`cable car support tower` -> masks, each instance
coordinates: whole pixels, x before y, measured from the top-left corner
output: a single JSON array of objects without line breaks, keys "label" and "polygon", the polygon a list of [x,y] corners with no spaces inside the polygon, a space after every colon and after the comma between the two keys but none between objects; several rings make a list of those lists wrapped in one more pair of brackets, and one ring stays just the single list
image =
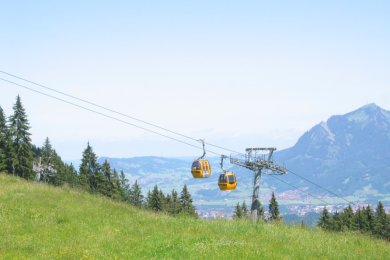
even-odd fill
[{"label": "cable car support tower", "polygon": [[234,157],[230,156],[230,161],[231,163],[239,166],[244,167],[254,172],[253,185],[252,201],[251,210],[251,217],[253,221],[257,220],[258,207],[260,204],[259,198],[259,194],[261,174],[278,175],[286,174],[288,172],[287,168],[278,165],[273,162],[272,157],[273,153],[277,148],[246,148],[246,154],[240,157]]}]

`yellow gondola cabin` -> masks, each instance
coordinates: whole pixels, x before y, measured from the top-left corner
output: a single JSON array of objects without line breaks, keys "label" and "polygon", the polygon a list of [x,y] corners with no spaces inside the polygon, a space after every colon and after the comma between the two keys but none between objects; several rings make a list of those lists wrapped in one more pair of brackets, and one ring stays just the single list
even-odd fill
[{"label": "yellow gondola cabin", "polygon": [[220,189],[221,190],[232,190],[236,189],[237,183],[236,177],[234,173],[232,172],[225,172],[219,175],[218,185]]},{"label": "yellow gondola cabin", "polygon": [[208,160],[202,159],[198,159],[193,162],[191,172],[194,178],[206,178],[210,176],[211,174],[211,167]]},{"label": "yellow gondola cabin", "polygon": [[211,167],[209,161],[205,159],[203,159],[206,154],[205,145],[204,140],[200,139],[202,140],[198,140],[202,143],[203,151],[203,155],[194,161],[191,168],[191,172],[194,178],[206,178],[210,176],[211,174]]}]

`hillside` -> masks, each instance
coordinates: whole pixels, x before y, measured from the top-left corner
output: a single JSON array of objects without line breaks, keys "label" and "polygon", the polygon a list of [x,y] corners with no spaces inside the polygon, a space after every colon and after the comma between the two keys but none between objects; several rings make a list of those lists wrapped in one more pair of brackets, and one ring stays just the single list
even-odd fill
[{"label": "hillside", "polygon": [[135,209],[128,205],[111,201],[105,198],[65,188],[57,188],[30,183],[20,179],[0,174],[0,229],[2,233],[0,237],[0,259],[27,258],[31,259],[76,258],[147,258],[246,258],[250,259],[287,257],[295,259],[310,258],[327,258],[384,259],[390,255],[390,248],[387,242],[356,234],[336,234],[320,231],[282,225],[277,226],[264,224],[256,225],[247,222],[225,221],[205,221],[186,218],[173,218],[162,215],[157,215]]}]

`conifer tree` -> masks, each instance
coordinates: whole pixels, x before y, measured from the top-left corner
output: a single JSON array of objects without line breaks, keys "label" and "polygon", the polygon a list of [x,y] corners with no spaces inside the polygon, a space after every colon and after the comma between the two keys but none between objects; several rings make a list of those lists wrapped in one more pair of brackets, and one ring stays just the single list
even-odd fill
[{"label": "conifer tree", "polygon": [[233,215],[233,219],[241,219],[243,217],[243,213],[242,208],[239,202],[238,202],[234,210]]},{"label": "conifer tree", "polygon": [[366,216],[366,214],[364,214],[365,210],[365,208],[363,205],[363,209],[358,208],[354,215],[354,220],[356,229],[363,231],[367,231],[369,228],[368,222]]},{"label": "conifer tree", "polygon": [[390,241],[390,216],[388,213],[386,216],[386,219],[384,231],[382,235],[380,236],[386,239],[388,240],[386,241]]},{"label": "conifer tree", "polygon": [[249,214],[247,206],[245,201],[243,201],[242,205],[242,209],[243,217],[248,217]]},{"label": "conifer tree", "polygon": [[386,217],[386,219],[384,231],[382,235],[380,236],[388,240],[389,242],[390,240],[390,214],[387,214]]},{"label": "conifer tree", "polygon": [[329,212],[326,207],[324,207],[319,220],[317,224],[318,227],[325,229],[327,229],[327,230],[331,228],[331,214],[330,216]]},{"label": "conifer tree", "polygon": [[275,196],[274,192],[272,192],[272,196],[270,201],[269,208],[270,220],[273,221],[279,221],[281,220],[281,216],[279,210],[278,203]]},{"label": "conifer tree", "polygon": [[123,200],[123,191],[121,189],[122,181],[120,180],[121,178],[116,169],[114,168],[112,171],[111,183],[113,184],[115,190],[118,195],[117,196],[121,197]]},{"label": "conifer tree", "polygon": [[[57,186],[59,186],[67,182],[70,186],[75,187],[77,183],[77,173],[72,164],[71,166],[64,163],[51,144],[49,138],[46,138],[42,147],[33,146],[33,152],[35,159],[34,165],[34,169],[36,176],[40,176],[40,181]],[[39,177],[35,179],[38,181]]]},{"label": "conifer tree", "polygon": [[105,178],[106,181],[110,183],[111,183],[112,172],[111,171],[111,167],[108,161],[106,160],[105,159],[104,164],[103,162],[101,169],[102,167],[102,173]]},{"label": "conifer tree", "polygon": [[32,147],[33,158],[35,159],[40,157],[41,155],[41,148],[33,144]]},{"label": "conifer tree", "polygon": [[0,150],[0,173],[2,173],[2,172],[7,170],[6,157],[6,156],[5,152],[1,149]]},{"label": "conifer tree", "polygon": [[79,184],[79,180],[77,172],[72,163],[70,164],[64,164],[63,167],[64,178],[64,182],[68,184],[72,187],[77,187]]},{"label": "conifer tree", "polygon": [[30,135],[29,130],[30,129],[26,114],[19,95],[17,98],[15,105],[13,106],[14,114],[10,116],[9,121],[9,132],[11,139],[11,144],[12,150],[10,153],[10,163],[9,167],[12,173],[23,178],[28,179],[34,179],[33,168],[33,160],[32,147]]},{"label": "conifer tree", "polygon": [[130,190],[130,186],[126,177],[126,176],[122,169],[119,176],[119,190],[121,198],[126,201],[129,201],[129,199],[130,193],[129,195]]},{"label": "conifer tree", "polygon": [[163,202],[157,185],[155,185],[151,193],[150,191],[149,191],[147,199],[147,207],[152,210],[156,212],[159,212],[163,210]]},{"label": "conifer tree", "polygon": [[103,180],[98,183],[99,186],[98,187],[99,192],[108,197],[115,198],[117,197],[117,191],[112,181],[112,172],[111,167],[108,161],[106,160],[105,160],[101,167],[101,173],[103,176],[104,177]]},{"label": "conifer tree", "polygon": [[8,139],[8,130],[6,124],[6,120],[3,109],[2,109],[0,105],[0,172],[8,170],[7,169],[7,147],[9,142]]},{"label": "conifer tree", "polygon": [[83,152],[81,164],[79,170],[80,177],[80,181],[81,185],[85,187],[89,187],[91,191],[97,191],[98,182],[100,181],[99,174],[101,174],[100,171],[100,166],[97,161],[97,157],[89,143],[88,143],[86,148]]},{"label": "conifer tree", "polygon": [[145,208],[150,209],[151,193],[150,189],[147,194],[146,198],[143,205]]},{"label": "conifer tree", "polygon": [[373,233],[375,232],[376,223],[376,219],[374,213],[371,208],[370,205],[368,205],[364,212],[365,215],[367,220],[368,226],[366,231]]},{"label": "conifer tree", "polygon": [[332,219],[331,229],[335,231],[341,231],[342,227],[342,222],[340,213],[337,211],[336,211],[333,216]]},{"label": "conifer tree", "polygon": [[170,202],[169,206],[168,211],[171,215],[178,215],[180,213],[181,209],[180,201],[178,196],[177,192],[173,189],[170,195]]},{"label": "conifer tree", "polygon": [[55,182],[58,168],[57,165],[53,165],[55,164],[57,155],[52,147],[48,137],[45,140],[43,145],[41,149],[34,148],[38,157],[37,159],[36,166],[36,181],[41,181],[45,183],[51,183]]},{"label": "conifer tree", "polygon": [[129,202],[133,205],[140,208],[141,207],[142,207],[144,197],[143,199],[143,196],[142,191],[140,186],[139,186],[137,181],[135,181],[135,182],[131,187],[129,193]]},{"label": "conifer tree", "polygon": [[390,228],[390,227],[387,227],[387,225],[390,226],[390,221],[389,223],[388,218],[386,215],[383,204],[379,201],[375,212],[376,218],[377,219],[375,229],[375,234],[381,237],[386,237],[386,228]]},{"label": "conifer tree", "polygon": [[196,211],[195,213],[195,208],[192,203],[193,202],[190,194],[188,190],[186,185],[185,184],[180,195],[180,199],[181,211],[182,213],[187,214],[191,216],[197,216]]},{"label": "conifer tree", "polygon": [[69,168],[69,166],[64,163],[61,158],[53,148],[53,166],[55,170],[55,174],[49,179],[50,183],[56,186],[62,185],[63,184],[69,179],[73,183],[75,178],[77,177],[77,173],[76,173]]},{"label": "conifer tree", "polygon": [[164,211],[172,215],[171,213],[172,199],[171,194],[167,193],[164,197],[165,198],[164,205]]},{"label": "conifer tree", "polygon": [[163,190],[159,190],[158,194],[159,198],[160,198],[162,211],[168,212],[167,211],[169,202],[167,196],[165,196],[165,194],[161,191]]},{"label": "conifer tree", "polygon": [[355,229],[354,214],[351,206],[349,204],[348,207],[346,207],[340,215],[341,221],[341,229],[344,230],[353,230]]}]

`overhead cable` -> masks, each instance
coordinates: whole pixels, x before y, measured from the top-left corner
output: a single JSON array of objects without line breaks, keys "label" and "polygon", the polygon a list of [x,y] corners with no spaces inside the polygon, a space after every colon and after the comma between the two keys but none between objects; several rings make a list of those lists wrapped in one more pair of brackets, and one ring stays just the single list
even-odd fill
[{"label": "overhead cable", "polygon": [[[65,96],[85,103],[96,107],[128,118],[137,121],[154,127],[179,136],[189,139],[193,141],[199,141],[199,139],[194,138],[190,136],[162,127],[158,125],[138,118],[118,111],[112,109],[95,103],[85,99],[77,97],[73,95],[55,89],[35,82],[16,75],[3,71],[0,70],[0,72],[7,75],[24,81],[35,85],[40,87]],[[205,142],[205,144],[227,151],[241,154],[241,153],[233,150],[209,143]]]},{"label": "overhead cable", "polygon": [[[203,148],[192,144],[173,137],[166,135],[150,129],[134,124],[118,118],[105,114],[100,112],[80,105],[63,99],[34,89],[18,83],[5,79],[0,77],[0,80],[13,84],[33,92],[35,92],[48,97],[71,105],[91,112],[122,123],[141,129],[145,131],[150,132],[163,137],[168,138],[175,141],[200,149],[204,149]],[[221,154],[210,150],[205,150],[208,152],[216,155],[221,156]]]},{"label": "overhead cable", "polygon": [[337,197],[342,199],[347,202],[354,205],[354,203],[344,198],[330,190],[317,184],[310,180],[294,172],[289,169],[289,171],[287,172],[289,172],[294,175],[295,175],[300,178],[301,178],[306,181],[320,188]]},{"label": "overhead cable", "polygon": [[314,195],[295,186],[277,177],[275,176],[277,175],[268,175],[280,181],[281,182],[285,183],[285,184],[290,186],[301,192],[306,194],[314,198],[323,202],[327,205],[329,204],[329,203],[322,199]]}]

